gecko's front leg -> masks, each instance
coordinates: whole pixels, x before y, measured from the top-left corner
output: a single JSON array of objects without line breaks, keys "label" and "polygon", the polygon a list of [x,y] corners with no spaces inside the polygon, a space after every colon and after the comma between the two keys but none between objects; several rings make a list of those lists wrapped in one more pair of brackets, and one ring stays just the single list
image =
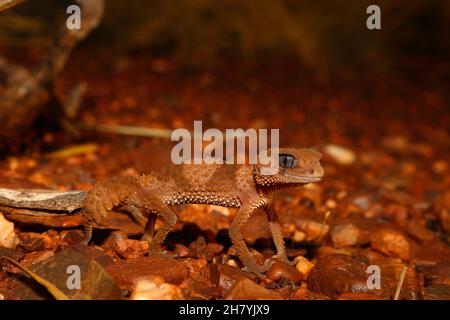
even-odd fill
[{"label": "gecko's front leg", "polygon": [[248,200],[244,202],[234,218],[229,229],[229,235],[233,244],[237,251],[238,255],[245,267],[247,271],[252,272],[260,276],[268,269],[269,265],[259,266],[254,259],[243,238],[241,230],[250,217],[258,208],[267,206],[269,200],[263,197],[258,197]]},{"label": "gecko's front leg", "polygon": [[276,258],[282,261],[291,264],[287,257],[284,241],[282,234],[280,225],[278,220],[278,216],[276,212],[272,201],[268,204],[264,208],[267,214],[269,223],[269,227],[275,246],[277,251]]}]

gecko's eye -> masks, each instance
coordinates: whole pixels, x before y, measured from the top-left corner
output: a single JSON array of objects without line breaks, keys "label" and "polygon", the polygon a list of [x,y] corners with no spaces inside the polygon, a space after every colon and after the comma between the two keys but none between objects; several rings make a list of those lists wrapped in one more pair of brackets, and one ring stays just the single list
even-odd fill
[{"label": "gecko's eye", "polygon": [[281,166],[281,167],[289,169],[295,167],[297,163],[297,161],[292,155],[286,154],[282,154],[280,155],[279,156],[279,162]]}]

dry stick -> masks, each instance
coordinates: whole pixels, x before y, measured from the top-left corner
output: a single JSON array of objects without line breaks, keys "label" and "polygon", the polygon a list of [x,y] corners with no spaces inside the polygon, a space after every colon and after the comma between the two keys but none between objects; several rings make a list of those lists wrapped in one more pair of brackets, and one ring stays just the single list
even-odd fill
[{"label": "dry stick", "polygon": [[17,208],[36,209],[56,211],[62,211],[71,212],[82,207],[83,202],[86,192],[82,191],[68,191],[62,192],[53,190],[41,189],[16,189],[0,188],[0,205]]},{"label": "dry stick", "polygon": [[401,272],[399,280],[394,297],[394,300],[398,300],[405,276],[407,270],[407,266],[403,266],[403,268]]},{"label": "dry stick", "polygon": [[94,124],[81,123],[77,126],[81,129],[86,130],[91,130],[101,132],[118,134],[125,135],[137,136],[146,137],[152,137],[171,138],[172,130],[167,129],[153,128],[119,125]]},{"label": "dry stick", "polygon": [[27,268],[21,265],[20,263],[9,257],[4,256],[1,258],[3,258],[11,263],[20,269],[27,274],[37,282],[41,285],[45,287],[52,295],[55,299],[60,300],[70,300],[68,296],[63,293],[63,292],[50,282],[40,276]]}]

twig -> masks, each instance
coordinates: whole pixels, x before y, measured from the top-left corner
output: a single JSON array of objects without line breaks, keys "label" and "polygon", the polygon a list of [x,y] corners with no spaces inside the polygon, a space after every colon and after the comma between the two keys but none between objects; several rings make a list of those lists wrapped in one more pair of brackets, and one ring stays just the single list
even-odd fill
[{"label": "twig", "polygon": [[52,152],[45,155],[48,158],[54,158],[52,159],[58,158],[60,159],[65,158],[76,155],[85,154],[91,154],[97,151],[98,149],[98,145],[93,143],[88,143],[84,144],[74,145]]},{"label": "twig", "polygon": [[39,209],[49,211],[65,211],[71,212],[81,208],[82,206],[85,195],[85,191],[68,191],[64,192],[42,189],[14,189],[0,188],[0,205],[3,205],[16,208],[33,209]]},{"label": "twig", "polygon": [[94,124],[79,123],[78,127],[83,130],[89,130],[101,132],[118,134],[125,135],[137,136],[146,137],[153,137],[170,138],[173,130],[168,129],[152,128],[132,126],[118,125]]},{"label": "twig", "polygon": [[407,266],[403,266],[403,268],[400,275],[399,281],[397,285],[396,291],[394,296],[394,300],[398,300],[403,283],[407,269]]}]

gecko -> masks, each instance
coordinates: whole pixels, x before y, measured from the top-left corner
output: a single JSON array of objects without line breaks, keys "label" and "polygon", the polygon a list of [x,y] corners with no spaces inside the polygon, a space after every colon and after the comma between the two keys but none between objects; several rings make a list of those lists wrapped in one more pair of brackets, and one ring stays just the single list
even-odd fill
[{"label": "gecko", "polygon": [[270,267],[269,259],[262,265],[257,264],[244,240],[241,229],[256,210],[260,208],[264,209],[268,217],[269,229],[276,248],[275,258],[289,263],[280,226],[273,202],[273,195],[276,190],[297,187],[320,181],[324,174],[320,161],[322,154],[312,149],[280,148],[277,173],[272,175],[261,175],[262,164],[192,164],[170,165],[154,173],[137,176],[121,176],[109,178],[98,182],[88,191],[84,200],[82,213],[85,227],[85,244],[90,242],[93,225],[101,223],[111,209],[119,205],[134,206],[143,210],[143,214],[149,218],[145,230],[152,230],[154,222],[150,217],[155,215],[160,217],[165,221],[150,242],[149,255],[161,253],[161,246],[168,234],[173,228],[178,218],[172,206],[182,204],[205,204],[239,208],[229,227],[229,236],[246,271],[261,275]]}]

